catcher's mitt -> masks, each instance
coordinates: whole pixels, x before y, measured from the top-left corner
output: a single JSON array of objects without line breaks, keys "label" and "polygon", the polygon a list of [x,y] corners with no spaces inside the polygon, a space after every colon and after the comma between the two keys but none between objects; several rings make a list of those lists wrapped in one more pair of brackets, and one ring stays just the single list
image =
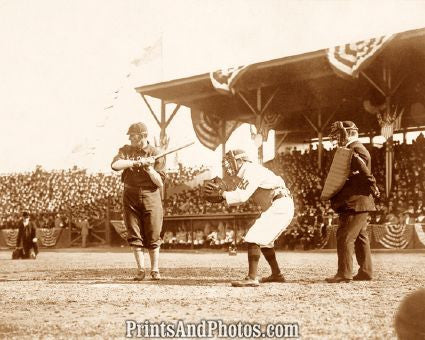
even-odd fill
[{"label": "catcher's mitt", "polygon": [[206,201],[213,203],[219,203],[223,201],[224,200],[223,195],[222,197],[223,192],[228,190],[227,185],[221,178],[217,177],[213,178],[204,182],[203,192],[203,196]]}]

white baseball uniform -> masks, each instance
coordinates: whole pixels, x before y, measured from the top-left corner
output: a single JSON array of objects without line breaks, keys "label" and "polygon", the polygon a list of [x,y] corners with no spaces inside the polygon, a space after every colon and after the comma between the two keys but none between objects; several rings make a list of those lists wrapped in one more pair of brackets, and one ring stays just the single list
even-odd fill
[{"label": "white baseball uniform", "polygon": [[274,247],[274,242],[290,223],[294,215],[294,203],[289,191],[286,186],[284,181],[281,177],[276,175],[270,170],[259,164],[248,162],[244,162],[239,170],[237,175],[241,180],[236,190],[232,191],[226,191],[223,195],[228,205],[238,205],[244,203],[252,196],[254,201],[262,208],[262,213],[245,235],[245,242],[253,243],[257,244],[261,247],[270,248]]}]

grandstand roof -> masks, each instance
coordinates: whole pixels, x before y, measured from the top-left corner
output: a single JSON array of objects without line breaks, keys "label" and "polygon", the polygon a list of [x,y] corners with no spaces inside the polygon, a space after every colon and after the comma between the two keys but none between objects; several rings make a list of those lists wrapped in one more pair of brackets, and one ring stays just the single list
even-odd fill
[{"label": "grandstand roof", "polygon": [[[250,103],[255,106],[257,93],[256,89],[261,88],[264,103],[278,87],[277,93],[267,109],[272,112],[278,112],[282,117],[275,130],[291,132],[289,140],[298,141],[314,138],[317,134],[304,117],[308,117],[312,122],[317,123],[318,113],[322,113],[322,124],[334,113],[332,120],[354,120],[362,132],[380,131],[376,116],[365,111],[364,102],[367,98],[373,103],[380,104],[383,100],[368,80],[362,76],[356,79],[345,79],[337,75],[331,67],[327,57],[327,50],[323,49],[299,55],[288,56],[251,65],[238,82],[238,91],[242,92]],[[364,71],[372,78],[379,79],[382,75],[382,65],[390,65],[395,82],[399,79],[404,79],[394,98],[394,103],[407,107],[402,120],[402,127],[419,126],[425,125],[425,111],[421,109],[410,109],[413,103],[420,102],[425,105],[425,40],[425,28],[400,33]],[[224,119],[255,124],[255,116],[239,96],[228,96],[220,94],[212,85],[209,72],[190,77],[139,87],[135,90],[143,95],[147,95],[161,99],[169,103],[175,103],[206,112],[213,112]]]}]

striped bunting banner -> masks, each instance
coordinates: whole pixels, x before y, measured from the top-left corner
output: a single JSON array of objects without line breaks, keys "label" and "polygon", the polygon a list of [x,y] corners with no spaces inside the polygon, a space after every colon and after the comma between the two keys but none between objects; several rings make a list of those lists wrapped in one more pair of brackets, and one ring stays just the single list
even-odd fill
[{"label": "striped bunting banner", "polygon": [[[236,121],[225,121],[215,114],[205,112],[192,109],[191,114],[193,127],[199,141],[206,147],[214,151],[220,144],[225,143],[234,130],[242,124]],[[223,124],[225,124],[225,128],[223,130]]]},{"label": "striped bunting banner", "polygon": [[348,76],[353,77],[357,77],[362,69],[364,69],[395,36],[396,35],[388,35],[380,37],[338,46],[328,49],[327,55],[330,63],[336,73],[344,77]]},{"label": "striped bunting banner", "polygon": [[381,128],[381,135],[387,140],[391,137],[393,136],[393,123],[387,123],[389,124],[384,124]]},{"label": "striped bunting banner", "polygon": [[246,71],[248,69],[249,65],[245,66],[241,66],[228,68],[210,72],[210,78],[213,86],[216,90],[222,94],[226,94],[227,95],[231,94],[235,94],[235,85],[236,83]]},{"label": "striped bunting banner", "polygon": [[400,224],[386,224],[377,226],[379,225],[374,226],[373,231],[376,241],[386,248],[391,249],[402,249],[407,247],[412,238],[413,234],[413,228],[414,227]]}]

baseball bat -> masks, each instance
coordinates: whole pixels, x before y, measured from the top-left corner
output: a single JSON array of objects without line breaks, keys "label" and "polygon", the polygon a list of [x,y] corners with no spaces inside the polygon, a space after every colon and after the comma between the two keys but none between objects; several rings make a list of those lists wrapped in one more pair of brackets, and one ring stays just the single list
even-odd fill
[{"label": "baseball bat", "polygon": [[182,149],[190,146],[194,144],[195,142],[193,141],[189,143],[182,146],[171,149],[163,152],[157,155],[153,156],[155,160],[159,158],[163,157],[171,153],[173,153]]}]

